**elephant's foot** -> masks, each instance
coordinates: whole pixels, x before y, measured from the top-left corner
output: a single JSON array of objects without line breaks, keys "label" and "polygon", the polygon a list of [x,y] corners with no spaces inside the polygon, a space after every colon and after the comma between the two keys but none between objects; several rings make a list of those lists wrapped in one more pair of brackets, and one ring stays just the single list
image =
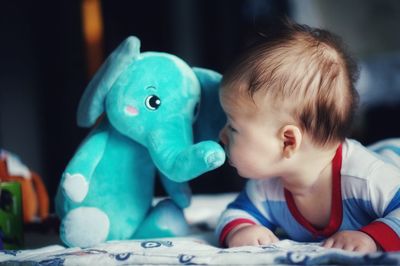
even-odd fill
[{"label": "elephant's foot", "polygon": [[167,199],[160,202],[151,210],[149,214],[142,223],[136,231],[134,238],[156,238],[163,237],[184,236],[189,234],[189,226],[186,221],[182,210],[174,203],[169,199]]},{"label": "elephant's foot", "polygon": [[104,212],[97,208],[91,207],[80,207],[70,211],[63,219],[61,223],[60,232],[60,236],[63,242],[68,246],[89,247],[106,241],[109,232],[110,224],[108,216]]}]

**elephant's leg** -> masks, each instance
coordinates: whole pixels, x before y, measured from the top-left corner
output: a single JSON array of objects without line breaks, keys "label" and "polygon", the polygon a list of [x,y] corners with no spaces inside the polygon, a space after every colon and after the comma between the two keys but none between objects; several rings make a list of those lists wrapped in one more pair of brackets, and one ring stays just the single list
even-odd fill
[{"label": "elephant's leg", "polygon": [[181,208],[185,208],[189,206],[191,201],[191,196],[192,194],[188,182],[182,182],[180,183],[173,181],[160,172],[159,174],[160,178],[165,190],[170,197],[173,201],[175,203]]},{"label": "elephant's leg", "polygon": [[60,236],[63,242],[68,246],[89,247],[106,241],[107,237],[109,233],[110,223],[108,216],[101,210],[97,208],[91,207],[79,207],[68,212],[62,221],[60,228]]},{"label": "elephant's leg", "polygon": [[170,199],[167,199],[160,202],[154,207],[150,211],[148,215],[136,231],[133,238],[155,238],[162,237],[183,236],[189,234],[189,226],[186,221],[182,210]]}]

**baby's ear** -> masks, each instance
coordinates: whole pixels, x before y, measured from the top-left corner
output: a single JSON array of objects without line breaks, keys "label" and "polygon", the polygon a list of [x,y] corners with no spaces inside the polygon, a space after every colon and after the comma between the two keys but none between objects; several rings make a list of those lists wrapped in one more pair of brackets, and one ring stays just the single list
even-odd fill
[{"label": "baby's ear", "polygon": [[297,151],[300,147],[302,139],[302,135],[301,131],[297,126],[293,125],[285,125],[281,130],[280,136],[283,143],[283,156],[288,159],[292,157]]}]

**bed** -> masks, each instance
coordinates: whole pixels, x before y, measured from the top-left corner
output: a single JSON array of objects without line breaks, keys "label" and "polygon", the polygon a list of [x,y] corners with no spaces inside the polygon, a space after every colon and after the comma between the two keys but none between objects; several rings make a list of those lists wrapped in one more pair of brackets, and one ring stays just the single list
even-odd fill
[{"label": "bed", "polygon": [[111,241],[89,248],[67,248],[61,245],[49,245],[41,248],[22,250],[6,250],[0,251],[0,265],[7,265],[142,265],[219,265],[223,264],[228,265],[260,265],[319,265],[323,264],[346,265],[400,265],[400,252],[393,252],[389,253],[379,252],[366,254],[339,250],[322,248],[319,243],[301,243],[288,240],[283,240],[273,245],[253,247],[245,247],[225,249],[218,247],[216,237],[213,232],[219,214],[231,200],[235,197],[235,193],[215,195],[198,195],[194,196],[192,204],[184,213],[193,229],[191,235],[184,237],[119,241]]}]

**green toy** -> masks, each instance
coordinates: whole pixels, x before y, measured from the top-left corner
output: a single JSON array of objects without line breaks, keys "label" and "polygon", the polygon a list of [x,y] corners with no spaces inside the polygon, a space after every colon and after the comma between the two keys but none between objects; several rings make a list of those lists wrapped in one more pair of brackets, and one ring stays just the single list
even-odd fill
[{"label": "green toy", "polygon": [[[225,160],[224,148],[210,139],[217,139],[219,130],[226,121],[218,101],[218,87],[222,76],[214,71],[197,68],[191,68],[179,58],[170,54],[155,52],[140,53],[140,41],[135,37],[129,37],[110,55],[89,84],[83,95],[78,108],[78,125],[89,127],[100,121],[80,146],[64,171],[56,197],[56,211],[61,219],[60,237],[67,246],[89,247],[108,240],[174,236],[184,235],[189,231],[181,208],[187,207],[190,203],[191,192],[186,182],[206,172],[221,166]],[[166,191],[171,198],[152,206],[154,183],[157,168]],[[194,144],[193,139],[200,142]]]}]

